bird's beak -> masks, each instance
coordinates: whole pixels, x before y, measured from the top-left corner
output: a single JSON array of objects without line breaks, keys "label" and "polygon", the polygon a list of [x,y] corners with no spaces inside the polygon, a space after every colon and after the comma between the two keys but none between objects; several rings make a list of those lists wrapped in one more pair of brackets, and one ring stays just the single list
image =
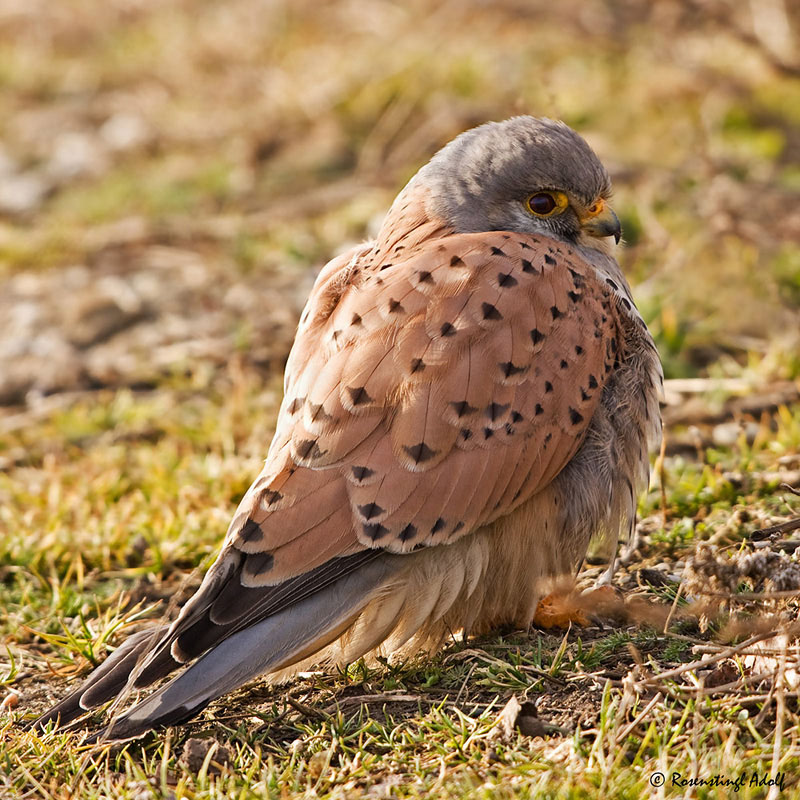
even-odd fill
[{"label": "bird's beak", "polygon": [[615,242],[619,243],[621,236],[621,228],[619,220],[612,208],[601,198],[580,217],[582,227],[589,235],[600,238],[614,236]]}]

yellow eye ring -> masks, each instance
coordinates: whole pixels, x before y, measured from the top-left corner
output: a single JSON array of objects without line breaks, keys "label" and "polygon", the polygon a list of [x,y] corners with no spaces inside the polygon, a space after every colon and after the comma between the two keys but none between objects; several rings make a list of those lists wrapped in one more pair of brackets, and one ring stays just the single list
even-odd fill
[{"label": "yellow eye ring", "polygon": [[535,216],[540,217],[549,217],[561,213],[568,205],[568,198],[563,192],[551,191],[541,191],[533,194],[526,200],[526,209]]}]

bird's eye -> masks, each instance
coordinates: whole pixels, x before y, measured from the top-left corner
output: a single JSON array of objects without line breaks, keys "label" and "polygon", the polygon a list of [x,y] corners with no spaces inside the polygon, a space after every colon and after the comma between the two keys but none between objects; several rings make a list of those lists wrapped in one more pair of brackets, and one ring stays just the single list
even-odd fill
[{"label": "bird's eye", "polygon": [[568,202],[566,197],[563,193],[549,192],[539,192],[530,196],[527,201],[527,207],[530,212],[537,216],[549,216],[555,213],[560,213],[567,206]]}]

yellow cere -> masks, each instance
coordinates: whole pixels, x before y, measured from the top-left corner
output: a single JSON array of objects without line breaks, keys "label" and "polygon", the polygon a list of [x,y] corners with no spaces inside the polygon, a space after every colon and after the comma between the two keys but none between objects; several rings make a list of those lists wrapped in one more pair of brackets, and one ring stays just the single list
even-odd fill
[{"label": "yellow cere", "polygon": [[586,209],[582,217],[584,220],[593,218],[603,213],[606,208],[606,204],[604,198],[599,198],[596,202]]}]

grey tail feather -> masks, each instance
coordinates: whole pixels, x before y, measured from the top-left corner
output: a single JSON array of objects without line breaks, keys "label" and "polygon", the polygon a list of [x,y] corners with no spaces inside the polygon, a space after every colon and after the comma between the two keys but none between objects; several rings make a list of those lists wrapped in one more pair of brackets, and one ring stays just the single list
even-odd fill
[{"label": "grey tail feather", "polygon": [[125,740],[135,738],[154,728],[182,723],[194,716],[213,700],[262,674],[273,672],[293,664],[334,641],[364,608],[374,595],[396,572],[400,557],[386,556],[373,561],[286,609],[234,634],[208,652],[177,676],[98,732],[90,741]]},{"label": "grey tail feather", "polygon": [[[29,727],[33,729],[43,729],[49,722],[55,722],[58,728],[62,728],[92,709],[114,698],[125,688],[130,675],[158,637],[158,632],[151,629],[146,629],[130,636],[98,667],[91,673],[81,686],[38,718]],[[159,664],[161,674],[156,677],[162,677],[180,665],[172,658],[170,663]]]}]

